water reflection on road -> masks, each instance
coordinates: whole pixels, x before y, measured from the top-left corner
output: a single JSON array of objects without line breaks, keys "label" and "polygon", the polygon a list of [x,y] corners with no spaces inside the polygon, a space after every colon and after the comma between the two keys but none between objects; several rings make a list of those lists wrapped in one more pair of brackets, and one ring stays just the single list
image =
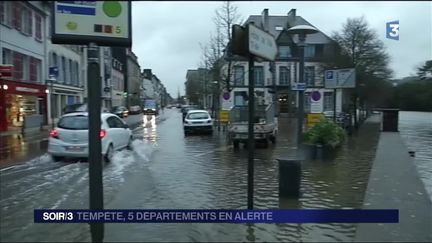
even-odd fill
[{"label": "water reflection on road", "polygon": [[[184,136],[181,120],[181,114],[177,109],[165,111],[158,119],[151,117],[144,117],[142,126],[134,130],[135,141],[133,151],[122,151],[116,154],[113,162],[104,167],[104,202],[106,208],[133,208],[144,209],[161,208],[210,209],[214,208],[237,209],[246,208],[247,184],[247,150],[234,151],[231,146],[227,146],[224,133],[216,133],[212,136]],[[276,158],[295,153],[295,124],[282,118],[279,143],[266,149],[257,149],[255,164],[255,208],[357,208],[361,207],[368,176],[377,141],[378,120],[365,124],[364,129],[343,147],[335,161],[307,161],[303,162],[302,195],[299,200],[289,199],[280,200],[278,196],[278,174]],[[6,241],[90,241],[88,226],[83,224],[33,224],[33,208],[88,208],[88,163],[54,163],[46,156],[32,162],[28,162],[26,166],[5,171],[1,173],[1,238]],[[251,226],[232,224],[106,224],[106,241],[292,241],[350,241],[355,232],[355,226],[347,224],[260,224]]]}]

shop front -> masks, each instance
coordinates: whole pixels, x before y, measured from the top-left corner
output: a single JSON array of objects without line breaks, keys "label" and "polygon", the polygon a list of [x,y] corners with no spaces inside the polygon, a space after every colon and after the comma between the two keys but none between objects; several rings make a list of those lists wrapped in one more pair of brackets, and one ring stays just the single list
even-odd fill
[{"label": "shop front", "polygon": [[43,123],[46,124],[47,120],[47,100],[46,85],[23,83],[0,79],[0,131],[4,131],[21,128],[24,120],[26,116],[37,115],[42,115],[44,120]]}]

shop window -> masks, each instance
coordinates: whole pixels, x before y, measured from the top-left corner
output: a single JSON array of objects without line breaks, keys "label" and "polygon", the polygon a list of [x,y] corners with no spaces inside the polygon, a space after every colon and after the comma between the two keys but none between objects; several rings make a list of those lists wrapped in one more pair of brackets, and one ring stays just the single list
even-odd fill
[{"label": "shop window", "polygon": [[324,111],[327,111],[334,110],[334,99],[333,92],[325,92],[324,95]]}]

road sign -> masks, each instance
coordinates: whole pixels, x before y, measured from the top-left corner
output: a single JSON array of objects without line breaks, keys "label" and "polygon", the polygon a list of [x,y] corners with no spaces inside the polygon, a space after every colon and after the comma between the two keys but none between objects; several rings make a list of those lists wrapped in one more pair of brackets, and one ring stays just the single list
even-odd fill
[{"label": "road sign", "polygon": [[229,100],[230,98],[230,92],[224,92],[223,95],[224,100]]},{"label": "road sign", "polygon": [[8,65],[9,64],[5,65],[0,65],[0,77],[5,78],[11,78],[13,73],[13,65]]},{"label": "road sign", "polygon": [[131,33],[131,2],[125,1],[53,1],[53,6],[52,28],[53,32],[51,41],[55,44],[84,44],[95,43],[100,46],[119,46],[130,47],[132,42]]},{"label": "road sign", "polygon": [[294,83],[293,87],[292,85],[292,90],[297,91],[304,91],[306,88],[306,83]]},{"label": "road sign", "polygon": [[50,78],[57,78],[58,76],[58,67],[56,66],[52,67],[50,67],[49,70],[49,74]]},{"label": "road sign", "polygon": [[219,121],[222,122],[229,122],[229,111],[220,111],[219,116]]},{"label": "road sign", "polygon": [[307,126],[309,129],[313,127],[315,125],[322,119],[324,118],[323,114],[321,113],[316,113],[314,114],[311,113],[307,114]]},{"label": "road sign", "polygon": [[311,98],[310,107],[311,105],[310,109],[311,113],[322,113],[323,111],[323,101],[322,97],[323,97],[322,93],[319,91],[314,91],[311,93],[310,100]]},{"label": "road sign", "polygon": [[325,88],[337,89],[338,88],[355,88],[356,82],[356,77],[355,69],[351,68],[350,69],[346,69],[326,70],[325,73]]},{"label": "road sign", "polygon": [[249,52],[256,56],[270,61],[274,61],[276,57],[277,53],[277,46],[274,37],[270,34],[260,29],[252,24],[248,24],[248,46]]}]

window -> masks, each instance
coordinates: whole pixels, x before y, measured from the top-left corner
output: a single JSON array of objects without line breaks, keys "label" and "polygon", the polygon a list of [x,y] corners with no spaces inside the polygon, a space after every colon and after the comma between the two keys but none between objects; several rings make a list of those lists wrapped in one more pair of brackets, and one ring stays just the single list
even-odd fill
[{"label": "window", "polygon": [[124,123],[122,121],[115,117],[110,117],[107,119],[107,123],[110,128],[122,128],[124,127]]},{"label": "window", "polygon": [[33,25],[32,17],[32,13],[31,9],[27,8],[28,7],[23,7],[21,10],[21,15],[22,19],[21,23],[22,25],[21,29],[22,33],[26,34],[27,35],[32,36],[32,23]]},{"label": "window", "polygon": [[315,57],[315,45],[307,45],[304,50],[304,53],[305,57]]},{"label": "window", "polygon": [[244,70],[244,66],[234,66],[234,71],[233,69],[234,75],[234,85],[237,86],[243,86],[244,84],[244,75],[245,71]]},{"label": "window", "polygon": [[12,51],[8,49],[4,48],[3,47],[2,56],[2,63],[5,64],[13,64],[12,55]]},{"label": "window", "polygon": [[30,57],[30,81],[35,82],[37,82],[41,80],[41,70],[40,72],[41,66],[41,60],[40,60],[36,58]]},{"label": "window", "polygon": [[284,58],[292,57],[291,56],[291,50],[289,46],[280,46],[279,45],[278,50],[279,57]]},{"label": "window", "polygon": [[203,112],[197,112],[195,113],[190,113],[187,118],[188,119],[210,119],[209,115],[207,114],[209,113]]},{"label": "window", "polygon": [[304,95],[304,108],[305,112],[310,112],[311,101],[310,92],[305,92]]},{"label": "window", "polygon": [[21,31],[21,19],[22,21],[21,13],[21,9],[22,7],[20,2],[16,1],[14,2],[13,3],[13,27],[20,31]]},{"label": "window", "polygon": [[24,55],[21,54],[16,52],[13,52],[13,66],[14,64],[13,78],[16,80],[21,80],[23,79],[23,75]]},{"label": "window", "polygon": [[60,128],[74,130],[87,130],[88,128],[89,121],[87,116],[66,116],[62,118],[61,118],[58,124],[59,129]]},{"label": "window", "polygon": [[69,75],[68,76],[68,82],[69,84],[73,84],[74,82],[74,75],[75,77],[73,67],[72,60],[69,59],[68,62],[68,66],[67,64],[68,69],[67,71]]},{"label": "window", "polygon": [[305,69],[305,82],[307,86],[311,86],[311,87],[315,86],[315,81],[314,83],[315,75],[315,67],[313,66],[306,66]]},{"label": "window", "polygon": [[35,39],[39,41],[42,41],[42,17],[38,14],[35,13]]},{"label": "window", "polygon": [[255,66],[254,69],[254,82],[255,86],[264,86],[264,70],[263,66]]},{"label": "window", "polygon": [[290,69],[288,67],[284,67],[283,66],[279,67],[279,85],[289,85],[290,83]]},{"label": "window", "polygon": [[245,98],[246,92],[242,91],[238,92],[239,91],[235,92],[234,93],[234,105],[237,106],[244,106],[245,104]]},{"label": "window", "polygon": [[324,92],[324,108],[323,106],[324,111],[330,111],[334,110],[334,106],[333,101],[334,101],[333,92]]},{"label": "window", "polygon": [[66,60],[64,56],[62,56],[61,59],[61,79],[64,83],[66,80],[67,73],[66,70]]},{"label": "window", "polygon": [[10,27],[12,26],[12,12],[13,14],[12,7],[12,3],[14,2],[8,1],[0,1],[0,23]]},{"label": "window", "polygon": [[79,74],[79,66],[78,62],[76,62],[74,63],[75,67],[75,74],[74,72],[75,76],[75,85],[78,86],[80,85]]}]

